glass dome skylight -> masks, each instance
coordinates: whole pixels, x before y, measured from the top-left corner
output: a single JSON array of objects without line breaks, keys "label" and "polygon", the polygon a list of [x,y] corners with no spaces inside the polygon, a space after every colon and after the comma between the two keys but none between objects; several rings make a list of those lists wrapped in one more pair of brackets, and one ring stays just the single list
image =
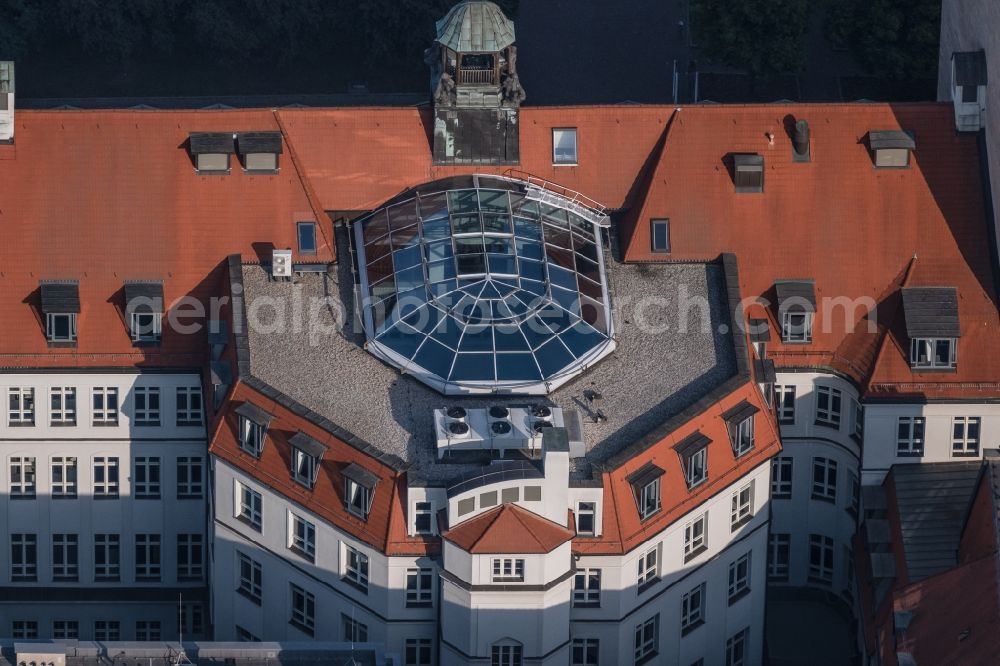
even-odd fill
[{"label": "glass dome skylight", "polygon": [[445,394],[474,393],[545,394],[614,350],[613,332],[598,219],[593,210],[564,195],[525,181],[493,176],[463,176],[430,183],[406,192],[355,224],[354,231],[368,350]]}]

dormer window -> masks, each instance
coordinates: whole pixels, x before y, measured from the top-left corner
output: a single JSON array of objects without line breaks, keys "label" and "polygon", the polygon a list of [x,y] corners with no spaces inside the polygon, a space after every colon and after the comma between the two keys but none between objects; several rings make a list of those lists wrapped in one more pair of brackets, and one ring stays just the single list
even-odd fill
[{"label": "dormer window", "polygon": [[910,161],[910,152],[915,149],[915,140],[911,134],[900,130],[874,130],[869,132],[869,144],[873,154],[874,166],[878,168],[908,168]]},{"label": "dormer window", "polygon": [[759,193],[763,191],[764,169],[764,157],[757,154],[734,154],[733,159],[735,192],[740,193]]},{"label": "dormer window", "polygon": [[244,169],[248,174],[258,174],[277,173],[279,169],[278,157],[282,152],[282,136],[280,132],[245,132],[236,134],[237,149]]},{"label": "dormer window", "polygon": [[660,479],[665,471],[651,462],[644,465],[625,479],[632,486],[634,498],[640,515],[640,519],[645,520],[658,512],[661,507]]},{"label": "dormer window", "polygon": [[77,337],[77,317],[80,310],[79,288],[77,283],[44,283],[40,285],[41,299],[41,310],[45,318],[46,336],[49,343],[56,345],[64,345],[76,343]]},{"label": "dormer window", "polygon": [[262,409],[249,402],[243,402],[235,411],[239,418],[239,433],[241,449],[256,458],[260,458],[264,445],[268,426],[273,417]]},{"label": "dormer window", "polygon": [[738,458],[749,452],[754,447],[754,416],[759,410],[756,406],[746,401],[742,401],[741,403],[723,413],[722,417],[727,423],[727,428],[734,454]]},{"label": "dormer window", "polygon": [[208,132],[194,132],[189,135],[189,150],[195,163],[197,174],[230,174],[230,157],[235,151],[234,135],[230,133]]},{"label": "dormer window", "polygon": [[321,460],[327,446],[299,431],[288,440],[291,447],[291,472],[293,480],[308,488],[314,488],[317,477]]},{"label": "dormer window", "polygon": [[957,362],[957,340],[960,336],[957,296],[957,289],[947,287],[916,287],[901,289],[907,334],[910,339],[910,366],[915,370],[946,370],[955,369]]},{"label": "dormer window", "polygon": [[813,280],[777,280],[775,284],[775,291],[778,303],[778,312],[782,330],[782,339],[784,343],[802,344],[812,342],[812,325],[816,306],[815,287]]},{"label": "dormer window", "polygon": [[355,463],[351,463],[342,471],[345,481],[345,495],[344,500],[348,512],[366,521],[370,512],[375,488],[379,478],[367,469]]},{"label": "dormer window", "polygon": [[158,344],[161,339],[162,316],[164,309],[163,287],[161,283],[145,282],[126,283],[124,288],[125,296],[125,309],[128,319],[130,333],[134,344]]},{"label": "dormer window", "polygon": [[674,447],[680,457],[687,487],[689,491],[707,480],[707,447],[711,440],[700,432],[697,431],[684,439]]},{"label": "dormer window", "polygon": [[984,50],[969,52],[955,52],[952,56],[952,94],[957,130],[961,132],[976,132],[983,126],[987,79],[987,65]]}]

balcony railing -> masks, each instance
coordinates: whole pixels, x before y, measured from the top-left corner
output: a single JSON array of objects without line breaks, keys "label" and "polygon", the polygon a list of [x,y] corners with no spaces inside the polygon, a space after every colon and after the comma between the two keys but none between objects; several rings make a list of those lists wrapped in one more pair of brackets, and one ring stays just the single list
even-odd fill
[{"label": "balcony railing", "polygon": [[495,85],[495,73],[493,69],[460,69],[458,83],[463,84],[478,84]]}]

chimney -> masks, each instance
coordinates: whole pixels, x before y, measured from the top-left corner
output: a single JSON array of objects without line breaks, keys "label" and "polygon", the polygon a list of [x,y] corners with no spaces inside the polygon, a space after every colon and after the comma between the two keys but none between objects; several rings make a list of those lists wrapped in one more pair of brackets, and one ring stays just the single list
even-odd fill
[{"label": "chimney", "polygon": [[810,139],[808,122],[805,120],[798,120],[795,124],[793,136],[793,161],[806,162],[810,161]]},{"label": "chimney", "polygon": [[14,143],[14,138],[14,61],[0,61],[0,143]]}]

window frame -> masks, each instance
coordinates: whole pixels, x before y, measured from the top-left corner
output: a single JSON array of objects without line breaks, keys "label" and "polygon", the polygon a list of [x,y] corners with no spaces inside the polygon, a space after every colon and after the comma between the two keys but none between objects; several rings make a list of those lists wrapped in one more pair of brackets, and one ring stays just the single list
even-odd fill
[{"label": "window frame", "polygon": [[53,533],[52,538],[52,582],[75,582],[79,580],[79,535],[70,533]]},{"label": "window frame", "polygon": [[91,403],[92,409],[92,425],[97,426],[117,426],[119,422],[120,407],[118,387],[105,386],[92,388],[92,399]]},{"label": "window frame", "polygon": [[290,615],[289,624],[310,636],[315,636],[315,596],[304,588],[290,582]]},{"label": "window frame", "polygon": [[658,544],[639,556],[637,563],[637,593],[641,593],[660,581],[659,570]]},{"label": "window frame", "polygon": [[261,563],[237,549],[237,565],[236,569],[237,575],[237,592],[257,605],[262,605],[263,580]]},{"label": "window frame", "polygon": [[745,627],[727,639],[726,646],[726,666],[746,666],[747,662],[746,658],[749,651],[749,628]]},{"label": "window frame", "polygon": [[411,567],[407,569],[405,594],[406,598],[405,604],[406,608],[428,608],[433,606],[434,578],[434,572],[432,568],[422,567]]},{"label": "window frame", "polygon": [[289,512],[287,548],[311,562],[315,560],[316,554],[316,525],[291,511]]},{"label": "window frame", "polygon": [[[911,457],[918,458],[923,457],[926,434],[926,416],[898,416],[896,422],[896,447],[895,456],[900,457]],[[904,437],[901,429],[906,426],[906,433]]]},{"label": "window frame", "polygon": [[134,499],[150,499],[157,500],[161,499],[162,476],[161,469],[161,460],[159,456],[136,456],[133,461],[132,495]]},{"label": "window frame", "polygon": [[262,531],[262,520],[263,516],[262,497],[261,493],[247,485],[237,481],[237,510],[236,517],[257,531]]},{"label": "window frame", "polygon": [[[816,407],[815,424],[839,430],[841,425],[843,412],[843,392],[838,388],[826,385],[817,385],[816,390]],[[825,400],[826,405],[822,404]]]},{"label": "window frame", "polygon": [[255,458],[259,459],[262,453],[266,436],[267,429],[265,425],[258,423],[247,417],[240,415],[239,427],[240,445],[241,450],[251,455]]},{"label": "window frame", "polygon": [[406,638],[404,644],[404,666],[430,666],[433,662],[433,651],[432,640],[428,638]]},{"label": "window frame", "polygon": [[[708,465],[707,452],[708,444],[684,456],[684,474],[687,487],[689,491],[699,486],[707,481],[708,477]],[[695,474],[700,471],[700,475]]]},{"label": "window frame", "polygon": [[793,493],[794,465],[794,458],[791,456],[779,456],[772,459],[771,480],[771,499],[787,500],[792,499]]},{"label": "window frame", "polygon": [[157,427],[161,425],[161,416],[162,404],[160,386],[135,386],[133,390],[133,412],[132,425],[140,427]]},{"label": "window frame", "polygon": [[728,592],[727,599],[729,605],[732,605],[750,593],[751,589],[750,585],[751,579],[751,559],[752,551],[748,551],[729,564],[728,571]]},{"label": "window frame", "polygon": [[705,614],[706,582],[701,582],[682,596],[681,605],[681,635],[684,636],[705,623]]},{"label": "window frame", "polygon": [[[828,585],[832,585],[834,572],[834,542],[832,538],[822,534],[810,533],[808,541],[809,547],[809,561],[808,580],[812,582]],[[818,560],[813,557],[818,554]]]},{"label": "window frame", "polygon": [[[705,512],[692,520],[685,525],[684,532],[684,562],[686,563],[708,549],[708,513]],[[700,533],[696,533],[699,525],[700,525]]]},{"label": "window frame", "polygon": [[779,425],[795,425],[795,419],[796,385],[775,385],[774,389],[775,397],[775,409],[777,418]]},{"label": "window frame", "polygon": [[152,345],[159,344],[162,339],[162,312],[129,312],[129,331],[133,343],[137,345],[145,344]]},{"label": "window frame", "polygon": [[[579,153],[578,130],[576,127],[553,127],[551,131],[552,151],[552,166],[578,166]],[[558,152],[561,141],[557,141],[557,132],[566,133],[567,137],[570,133],[573,138],[572,160],[565,157],[560,157]]]},{"label": "window frame", "polygon": [[[200,456],[179,456],[176,461],[177,482],[176,495],[177,500],[188,499],[202,499],[204,492],[204,459]],[[197,469],[197,474],[191,473]]]},{"label": "window frame", "polygon": [[636,666],[647,663],[658,654],[659,625],[659,613],[636,625],[634,635],[635,639],[634,644],[634,662]]},{"label": "window frame", "polygon": [[35,499],[37,491],[37,473],[36,458],[32,456],[11,456],[8,463],[9,477],[9,497],[13,500]]},{"label": "window frame", "polygon": [[[912,370],[954,370],[957,366],[957,338],[911,338],[909,361]],[[947,361],[938,361],[939,346],[943,343],[947,345]],[[920,350],[926,346],[927,356],[927,361],[921,361]]]},{"label": "window frame", "polygon": [[29,533],[12,533],[10,536],[11,558],[10,562],[11,572],[10,582],[37,582],[38,555],[38,543],[37,534]]},{"label": "window frame", "polygon": [[367,520],[371,507],[374,492],[374,488],[370,488],[352,479],[345,477],[345,501],[348,512],[349,513],[363,520]]},{"label": "window frame", "polygon": [[177,537],[177,581],[199,581],[204,578],[205,548],[205,541],[201,533],[179,533]]},{"label": "window frame", "polygon": [[179,427],[203,426],[204,410],[204,402],[201,386],[177,386],[176,391],[175,416],[175,425]]},{"label": "window frame", "polygon": [[[50,312],[46,314],[46,338],[48,343],[58,345],[72,344],[76,343],[78,338],[77,327],[77,313],[70,313]],[[65,328],[65,334],[62,333],[61,328]]]},{"label": "window frame", "polygon": [[576,568],[571,598],[572,607],[580,608],[599,608],[601,603],[601,581],[602,569],[592,567]]},{"label": "window frame", "polygon": [[[318,251],[317,224],[313,221],[298,221],[296,224],[296,235],[298,254],[304,256],[313,256],[317,255]],[[306,247],[303,243],[303,229],[311,229],[312,244],[311,248]]]},{"label": "window frame", "polygon": [[812,470],[811,499],[836,504],[838,479],[838,465],[836,460],[816,455],[812,460]]},{"label": "window frame", "polygon": [[295,446],[290,447],[291,453],[290,470],[292,478],[295,482],[309,489],[313,489],[317,480],[320,464],[319,458]]},{"label": "window frame", "polygon": [[342,613],[341,618],[343,637],[344,642],[359,643],[364,643],[368,642],[368,626],[354,618]]},{"label": "window frame", "polygon": [[94,581],[109,582],[119,581],[121,576],[121,538],[119,533],[99,533],[94,535]]},{"label": "window frame", "polygon": [[70,456],[54,456],[50,462],[50,494],[53,499],[76,499],[78,495],[78,458]]},{"label": "window frame", "polygon": [[359,550],[347,544],[344,544],[345,551],[344,568],[342,579],[367,594],[369,587],[369,581],[370,565],[368,556]]},{"label": "window frame", "polygon": [[571,649],[571,666],[598,666],[600,661],[600,642],[599,638],[579,637],[572,638]]},{"label": "window frame", "polygon": [[[786,344],[810,344],[812,340],[814,313],[805,311],[782,312],[781,331],[782,342]],[[802,317],[802,324],[797,324],[793,323],[792,318],[797,318]]]},{"label": "window frame", "polygon": [[494,557],[491,561],[491,581],[494,583],[519,583],[524,582],[525,576],[525,558],[503,557]]},{"label": "window frame", "polygon": [[639,510],[640,520],[645,520],[653,516],[661,510],[661,498],[660,487],[661,478],[657,477],[645,485],[640,489],[639,498],[640,499]]},{"label": "window frame", "polygon": [[55,427],[62,427],[75,426],[77,422],[77,414],[76,387],[51,387],[49,393],[49,425]]},{"label": "window frame", "polygon": [[8,387],[8,426],[13,427],[33,427],[35,423],[35,387]]},{"label": "window frame", "polygon": [[[655,254],[670,254],[672,249],[670,239],[670,218],[652,218],[650,221],[650,242],[651,252]],[[665,243],[662,247],[657,244],[658,229],[662,229]]]},{"label": "window frame", "polygon": [[768,571],[767,575],[768,581],[779,582],[788,582],[790,570],[791,538],[790,533],[770,533],[768,541]]},{"label": "window frame", "polygon": [[135,545],[134,571],[136,582],[159,582],[162,578],[162,535],[157,533],[136,533],[134,541]]},{"label": "window frame", "polygon": [[[754,479],[733,493],[731,501],[731,533],[735,531],[752,520],[754,516]],[[746,499],[743,498],[746,493]]]},{"label": "window frame", "polygon": [[115,456],[95,456],[93,460],[93,499],[120,499],[120,473],[119,458]]},{"label": "window frame", "polygon": [[[957,416],[952,418],[951,456],[959,458],[970,457],[978,457],[981,451],[982,427],[982,418],[977,416]],[[970,435],[971,430],[975,430],[975,436]],[[961,434],[958,433],[961,428]]]},{"label": "window frame", "polygon": [[[421,500],[414,503],[414,534],[433,534],[433,505],[431,501]],[[423,518],[426,518],[426,529],[422,529]]]},{"label": "window frame", "polygon": [[[577,535],[582,536],[595,536],[597,533],[597,503],[594,501],[578,501],[576,505],[575,518],[575,524]],[[589,519],[590,525],[589,529],[583,526],[584,518]]]}]

